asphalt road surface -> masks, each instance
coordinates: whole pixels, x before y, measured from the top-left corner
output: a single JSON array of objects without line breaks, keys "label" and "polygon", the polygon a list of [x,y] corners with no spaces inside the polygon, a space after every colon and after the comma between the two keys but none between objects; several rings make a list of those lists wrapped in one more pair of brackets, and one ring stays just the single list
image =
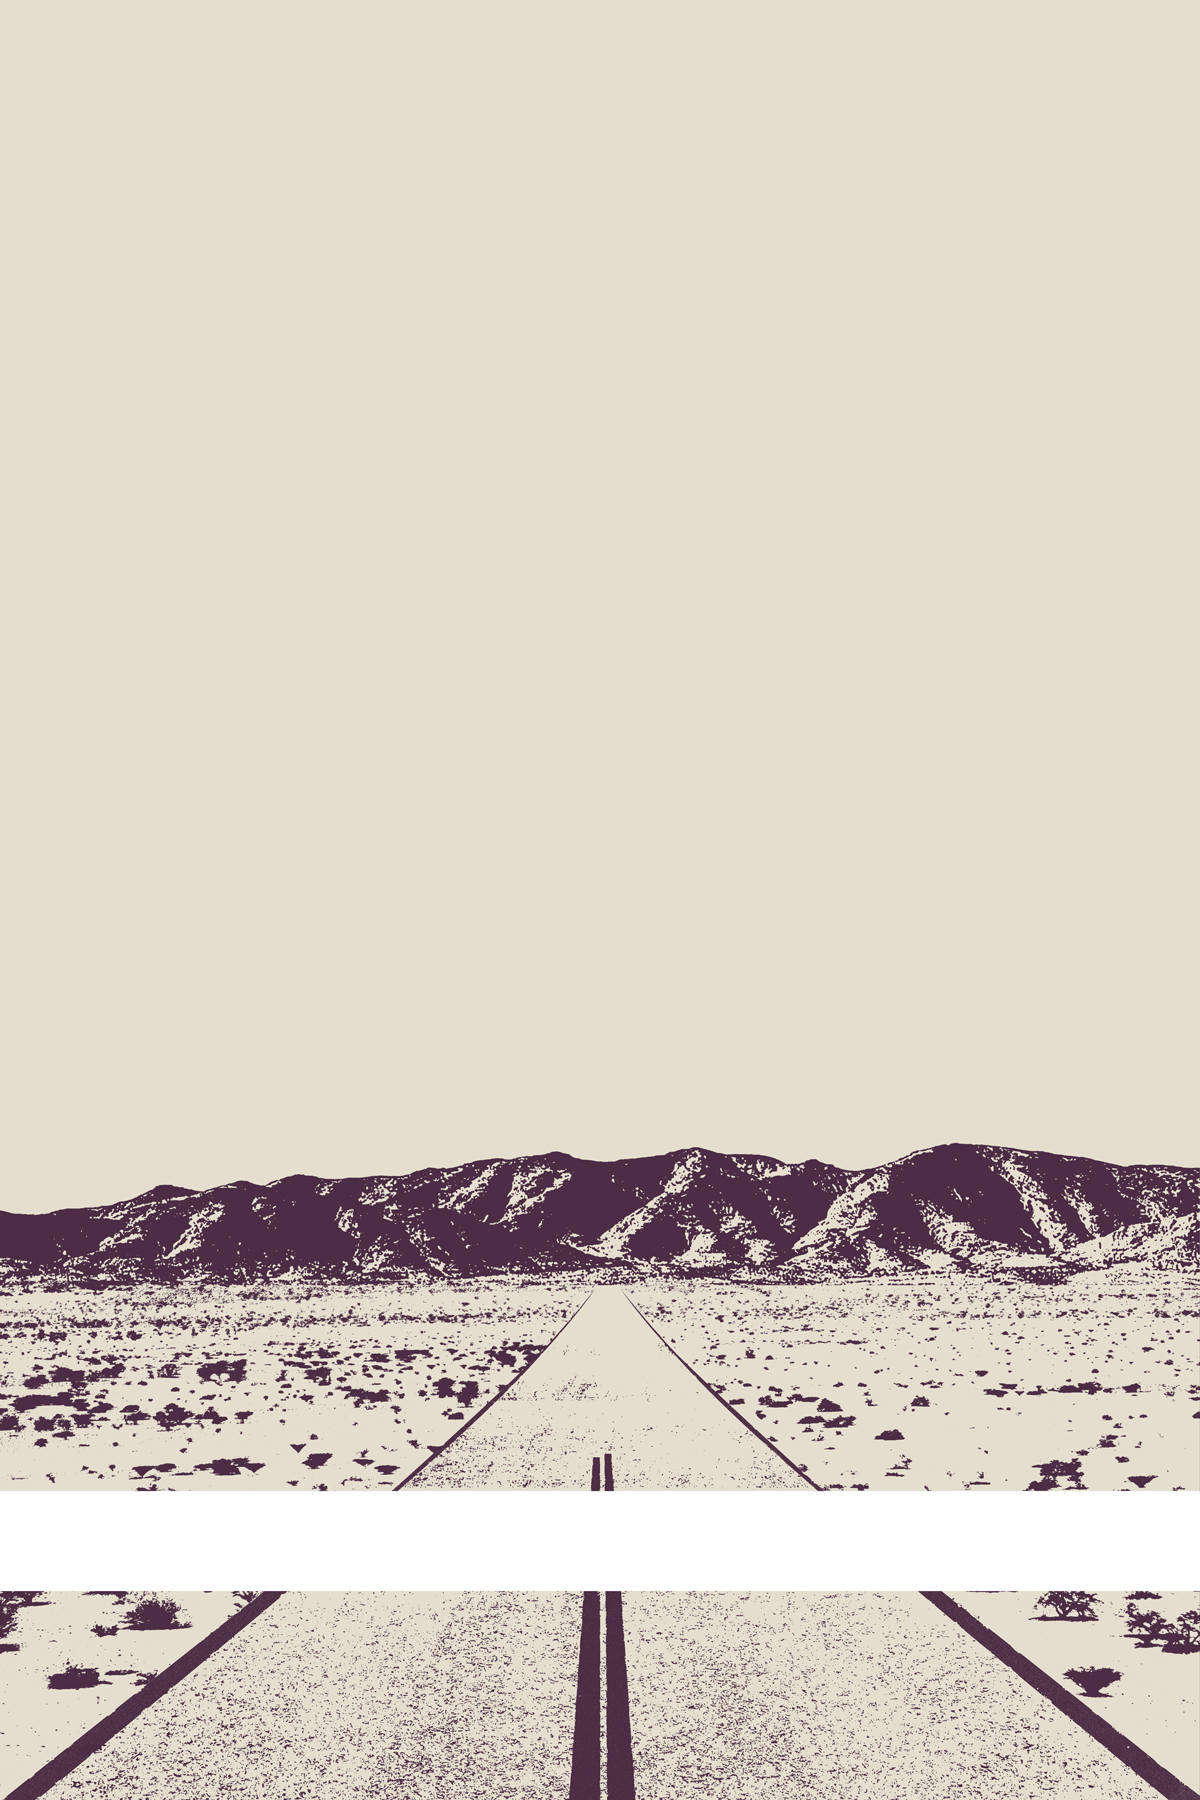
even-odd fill
[{"label": "asphalt road surface", "polygon": [[435,1489],[587,1489],[595,1453],[611,1453],[621,1490],[814,1490],[810,1482],[703,1384],[650,1327],[618,1287],[598,1287],[538,1359],[508,1389],[402,1485]]},{"label": "asphalt road surface", "polygon": [[274,1602],[48,1790],[67,1800],[200,1800],[227,1794],[251,1800],[460,1796],[462,1800],[709,1800],[840,1800],[859,1794],[885,1800],[1148,1800],[1155,1790],[921,1595],[906,1593],[703,1593],[288,1594]]},{"label": "asphalt road surface", "polygon": [[242,1800],[377,1800],[493,1797],[508,1800],[567,1793],[571,1762],[581,1597],[577,1594],[296,1593],[287,1593],[51,1789],[54,1800],[199,1800],[227,1794]]},{"label": "asphalt road surface", "polygon": [[880,1800],[1062,1800],[1083,1795],[1099,1800],[1150,1800],[1155,1790],[917,1593],[625,1593],[623,1611],[637,1800],[777,1800],[780,1795],[829,1800],[861,1795]]}]

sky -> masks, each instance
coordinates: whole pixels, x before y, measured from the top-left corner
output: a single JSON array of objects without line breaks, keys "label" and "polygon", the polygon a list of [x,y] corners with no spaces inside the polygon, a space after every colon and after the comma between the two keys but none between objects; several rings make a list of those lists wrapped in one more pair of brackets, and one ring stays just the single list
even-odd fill
[{"label": "sky", "polygon": [[29,1211],[113,1202],[160,1184],[384,1173],[555,1149],[605,1159],[701,1145],[861,1168],[939,1141],[991,1142],[1126,1161],[1199,1164],[1196,841],[1195,250],[1182,230],[1198,129],[1187,77],[1196,23],[1184,8],[1014,7],[992,17],[923,4],[825,16],[788,8],[431,13],[294,6],[171,17],[150,6],[8,17],[0,67],[3,162],[14,171],[4,382],[5,793],[3,1209]]}]

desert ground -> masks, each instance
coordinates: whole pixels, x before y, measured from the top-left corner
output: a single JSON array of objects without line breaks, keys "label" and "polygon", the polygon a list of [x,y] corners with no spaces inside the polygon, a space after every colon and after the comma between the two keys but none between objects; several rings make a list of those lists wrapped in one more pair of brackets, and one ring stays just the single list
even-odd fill
[{"label": "desert ground", "polygon": [[729,1283],[647,1284],[628,1290],[636,1305],[687,1362],[823,1487],[922,1489],[1077,1487],[1111,1490],[1200,1488],[1200,1445],[1195,1278],[1124,1268],[1044,1287],[964,1276],[872,1279],[826,1288],[752,1287]]},{"label": "desert ground", "polygon": [[[502,1279],[320,1287],[300,1281],[233,1288],[194,1286],[9,1291],[0,1326],[0,1489],[393,1489],[512,1383],[582,1305],[593,1284],[573,1278]],[[897,1489],[1194,1489],[1200,1487],[1195,1279],[1126,1266],[1047,1285],[965,1276],[876,1277],[819,1286],[650,1277],[621,1283],[636,1308],[709,1385],[822,1487]]]},{"label": "desert ground", "polygon": [[[1170,1622],[1200,1607],[1200,1592],[1151,1593],[1135,1600],[1129,1593],[1098,1592],[1090,1619],[1060,1619],[1051,1608],[1037,1605],[1038,1595],[1023,1592],[955,1593],[950,1596],[1013,1647],[1078,1695],[1090,1709],[1117,1728],[1192,1788],[1200,1788],[1200,1654],[1173,1654],[1161,1642],[1144,1645],[1128,1630],[1127,1608],[1132,1604],[1143,1612],[1155,1610]],[[1071,1669],[1090,1666],[1114,1669],[1118,1676],[1101,1696],[1088,1699],[1068,1674]]]},{"label": "desert ground", "polygon": [[80,1489],[392,1489],[470,1416],[520,1373],[586,1297],[582,1290],[490,1286],[486,1295],[468,1283],[405,1288],[314,1289],[310,1286],[109,1289],[97,1294],[25,1294],[7,1297],[0,1344],[4,1409],[0,1430],[0,1487]]},{"label": "desert ground", "polygon": [[[32,1595],[17,1610],[8,1633],[0,1639],[0,1793],[5,1795],[134,1693],[144,1682],[190,1649],[244,1603],[232,1593],[178,1593],[153,1597],[175,1601],[180,1609],[170,1628],[134,1629],[127,1620],[143,1595],[108,1591],[94,1593],[45,1592]],[[87,1685],[50,1688],[49,1679],[72,1668],[82,1672]]]},{"label": "desert ground", "polygon": [[[921,1596],[909,1593],[702,1593],[626,1593],[622,1598],[633,1772],[638,1800],[719,1793],[741,1800],[773,1800],[781,1791],[833,1796],[870,1791],[885,1800],[971,1795],[1027,1800],[1089,1792],[1106,1800],[1144,1800],[1151,1787]],[[575,1593],[290,1593],[275,1601],[64,1777],[63,1788],[82,1795],[242,1792],[288,1800],[311,1793],[512,1796],[567,1792],[579,1730],[576,1703],[582,1595]],[[145,1674],[175,1658],[250,1596],[174,1594],[188,1625],[178,1630],[133,1633],[124,1622],[137,1595],[46,1593],[18,1612],[15,1654],[0,1657],[0,1791],[8,1792],[123,1701]],[[964,1594],[953,1597],[1051,1674],[1080,1660],[1118,1665],[1125,1693],[1087,1703],[1179,1779],[1195,1782],[1200,1657],[1139,1650],[1123,1632],[1124,1595],[1098,1595],[1092,1623],[1047,1623],[1034,1594]],[[71,1664],[97,1669],[97,1685],[51,1691],[48,1678]],[[1167,1616],[1195,1605],[1196,1594],[1157,1596]]]}]

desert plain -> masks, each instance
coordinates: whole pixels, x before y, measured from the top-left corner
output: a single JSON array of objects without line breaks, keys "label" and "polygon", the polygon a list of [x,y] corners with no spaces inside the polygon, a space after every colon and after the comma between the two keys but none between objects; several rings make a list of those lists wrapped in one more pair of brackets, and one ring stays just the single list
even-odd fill
[{"label": "desert plain", "polygon": [[[558,1276],[319,1284],[303,1277],[235,1286],[198,1282],[74,1288],[32,1283],[8,1289],[0,1325],[0,1490],[395,1489],[511,1386],[587,1300],[594,1280]],[[1196,1279],[1188,1275],[1123,1265],[1050,1282],[924,1272],[802,1284],[673,1276],[621,1282],[625,1297],[701,1379],[820,1488],[1159,1491],[1200,1487]]]}]

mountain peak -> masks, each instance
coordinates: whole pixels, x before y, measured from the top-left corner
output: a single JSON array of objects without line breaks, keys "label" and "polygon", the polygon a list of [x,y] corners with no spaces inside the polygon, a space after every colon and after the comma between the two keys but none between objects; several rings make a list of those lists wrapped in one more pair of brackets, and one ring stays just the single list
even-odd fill
[{"label": "mountain peak", "polygon": [[163,1183],[130,1201],[40,1215],[0,1214],[0,1272],[12,1278],[242,1281],[293,1272],[340,1280],[593,1270],[606,1263],[631,1272],[748,1274],[759,1280],[832,1280],[844,1275],[930,1270],[1025,1274],[1040,1279],[1123,1261],[1177,1269],[1196,1261],[1200,1171],[1166,1166],[1118,1166],[1086,1158],[953,1142],[918,1150],[871,1169],[848,1172],[812,1159],[795,1165],[754,1153],[725,1154],[700,1147],[603,1163],[556,1152],[421,1170],[406,1176],[318,1177],[297,1173],[263,1184],[242,1179],[201,1191]]}]

